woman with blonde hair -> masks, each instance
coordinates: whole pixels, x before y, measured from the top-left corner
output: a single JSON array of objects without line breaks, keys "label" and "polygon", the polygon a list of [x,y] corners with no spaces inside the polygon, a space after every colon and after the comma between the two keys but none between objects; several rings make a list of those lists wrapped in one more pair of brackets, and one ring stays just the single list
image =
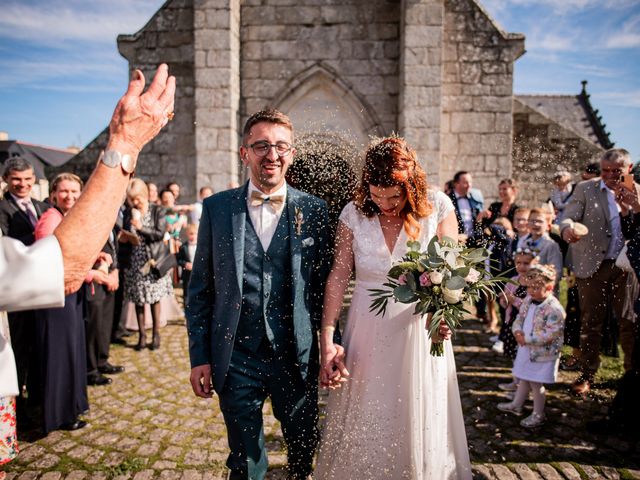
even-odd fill
[{"label": "woman with blonde hair", "polygon": [[[118,239],[122,244],[124,262],[124,298],[134,304],[139,331],[139,339],[134,348],[138,351],[148,347],[153,350],[160,348],[160,300],[173,293],[170,271],[163,275],[159,275],[154,267],[153,251],[163,251],[164,246],[163,239],[166,229],[165,209],[149,202],[148,186],[142,180],[133,178],[127,190],[127,199],[128,207],[124,212],[123,229]],[[150,304],[153,324],[152,342],[147,346],[146,337],[144,306]]]},{"label": "woman with blonde hair", "polygon": [[[414,306],[391,302],[382,317],[370,312],[371,299],[369,289],[381,287],[391,266],[407,253],[407,240],[418,240],[424,248],[433,236],[456,238],[457,223],[452,203],[445,194],[428,189],[426,176],[413,151],[402,138],[391,137],[380,140],[367,150],[362,178],[355,200],[344,208],[338,224],[334,262],[326,284],[321,332],[321,385],[331,388],[326,413],[326,418],[314,479],[375,479],[383,477],[397,479],[457,478],[471,479],[471,471],[452,348],[448,337],[450,331],[442,326],[436,341],[444,341],[445,356],[430,356],[430,341],[423,317],[413,314]],[[340,364],[341,348],[334,344],[334,329],[341,310],[344,292],[355,267],[356,281],[343,339],[345,365]]]}]

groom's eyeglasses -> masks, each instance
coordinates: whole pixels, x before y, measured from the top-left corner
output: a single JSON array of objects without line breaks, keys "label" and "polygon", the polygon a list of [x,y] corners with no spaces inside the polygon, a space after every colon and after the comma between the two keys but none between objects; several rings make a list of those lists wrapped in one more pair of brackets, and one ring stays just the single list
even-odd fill
[{"label": "groom's eyeglasses", "polygon": [[279,157],[283,157],[289,154],[292,150],[293,146],[286,142],[282,141],[271,144],[269,142],[262,140],[264,141],[258,141],[248,146],[253,152],[257,157],[262,157],[266,156],[269,152],[271,148],[275,148],[276,153]]}]

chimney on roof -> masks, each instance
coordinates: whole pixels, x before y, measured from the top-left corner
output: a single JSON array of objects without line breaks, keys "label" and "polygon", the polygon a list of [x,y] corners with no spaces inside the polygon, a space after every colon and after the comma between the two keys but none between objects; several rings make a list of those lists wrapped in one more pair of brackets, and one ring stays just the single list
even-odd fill
[{"label": "chimney on roof", "polygon": [[9,137],[8,132],[2,131],[0,131],[0,141],[5,141],[9,140]]}]

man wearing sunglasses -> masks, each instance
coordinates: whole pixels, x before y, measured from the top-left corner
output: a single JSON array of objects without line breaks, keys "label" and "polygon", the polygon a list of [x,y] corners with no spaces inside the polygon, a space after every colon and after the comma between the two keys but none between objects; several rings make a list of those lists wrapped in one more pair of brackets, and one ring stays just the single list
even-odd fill
[{"label": "man wearing sunglasses", "polygon": [[325,279],[331,262],[327,207],[324,201],[287,186],[285,175],[295,156],[292,124],[287,116],[275,110],[265,110],[252,115],[245,124],[240,156],[249,173],[249,181],[242,187],[218,193],[204,200],[197,247],[190,284],[187,312],[191,365],[191,384],[196,396],[211,398],[213,389],[218,394],[226,425],[230,452],[227,462],[232,479],[263,479],[267,469],[262,410],[265,399],[270,396],[275,417],[280,421],[288,450],[288,473],[290,479],[306,479],[311,472],[312,459],[318,439],[316,426],[318,414],[317,398],[318,356],[317,330],[320,324]]}]

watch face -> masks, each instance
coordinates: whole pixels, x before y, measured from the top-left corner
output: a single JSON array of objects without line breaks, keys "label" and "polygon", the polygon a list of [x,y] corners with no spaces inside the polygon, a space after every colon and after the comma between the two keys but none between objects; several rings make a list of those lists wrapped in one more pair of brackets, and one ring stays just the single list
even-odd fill
[{"label": "watch face", "polygon": [[131,155],[125,154],[122,158],[121,166],[124,171],[130,174],[131,174],[135,171],[136,163],[136,162]]}]

